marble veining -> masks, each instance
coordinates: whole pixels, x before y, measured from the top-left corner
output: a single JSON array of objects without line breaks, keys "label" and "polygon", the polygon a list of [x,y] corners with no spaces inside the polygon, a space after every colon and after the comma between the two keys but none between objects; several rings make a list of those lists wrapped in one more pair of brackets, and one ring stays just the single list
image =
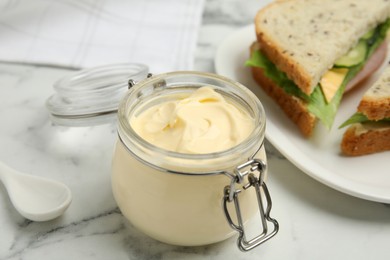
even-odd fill
[{"label": "marble veining", "polygon": [[[25,220],[13,208],[6,193],[4,186],[0,183],[0,260],[21,259],[25,260],[48,259],[298,259],[390,259],[390,250],[388,244],[390,236],[390,206],[363,200],[349,196],[323,185],[304,174],[287,160],[269,143],[265,143],[268,156],[269,174],[268,186],[274,202],[272,214],[280,223],[280,231],[275,238],[256,249],[247,253],[240,252],[235,245],[236,236],[217,244],[199,247],[182,247],[167,245],[154,240],[136,230],[121,214],[112,195],[110,183],[111,158],[117,136],[115,123],[92,127],[70,128],[52,125],[44,105],[46,98],[53,93],[52,86],[53,82],[73,71],[67,69],[20,64],[0,63],[0,159],[11,166],[27,173],[55,179],[69,185],[73,195],[72,204],[63,216],[51,221],[39,223]],[[241,1],[235,0],[210,0],[206,3],[195,56],[195,70],[214,72],[214,57],[217,46],[234,30],[252,22],[254,14],[265,2],[256,0]]]}]

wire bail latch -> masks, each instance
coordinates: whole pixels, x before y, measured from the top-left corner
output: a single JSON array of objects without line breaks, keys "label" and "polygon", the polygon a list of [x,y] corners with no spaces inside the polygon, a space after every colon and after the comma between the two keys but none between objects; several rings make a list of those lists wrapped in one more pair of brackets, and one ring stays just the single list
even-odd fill
[{"label": "wire bail latch", "polygon": [[[269,215],[272,207],[272,203],[269,191],[264,180],[264,176],[266,172],[266,165],[262,160],[256,159],[251,159],[239,166],[235,169],[234,174],[227,174],[231,179],[231,184],[224,189],[223,207],[225,215],[230,226],[235,230],[239,232],[239,236],[237,242],[239,249],[243,251],[248,251],[267,241],[277,233],[279,229],[279,223]],[[239,194],[243,191],[240,189],[236,189],[236,184],[243,184],[246,176],[248,181],[249,182],[242,186],[245,191],[251,187],[255,188],[261,221],[262,230],[260,234],[252,239],[248,240],[244,230],[244,223],[239,202]],[[238,224],[235,224],[230,215],[228,208],[228,204],[234,201],[234,206],[236,213]],[[270,231],[268,227],[268,223],[272,223],[273,229]],[[255,172],[259,172],[258,177],[256,176]]]}]

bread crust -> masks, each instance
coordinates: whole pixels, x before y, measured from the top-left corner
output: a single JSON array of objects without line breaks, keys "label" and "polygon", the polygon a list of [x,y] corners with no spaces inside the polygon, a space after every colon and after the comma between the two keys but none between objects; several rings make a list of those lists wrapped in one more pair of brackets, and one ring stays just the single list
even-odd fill
[{"label": "bread crust", "polygon": [[358,111],[366,115],[369,120],[380,120],[384,118],[390,118],[390,99],[386,98],[380,99],[375,99],[363,98],[360,103],[358,107]]},{"label": "bread crust", "polygon": [[305,93],[309,95],[312,93],[313,89],[312,84],[313,86],[312,77],[298,64],[297,64],[293,57],[295,53],[287,52],[279,47],[278,43],[272,40],[272,38],[263,33],[260,26],[257,25],[265,22],[263,16],[267,13],[268,9],[279,3],[276,1],[271,3],[262,9],[258,12],[255,18],[255,23],[256,35],[258,43],[262,46],[262,51],[272,63],[274,63],[280,70],[284,71],[289,78]]},{"label": "bread crust", "polygon": [[360,124],[355,124],[350,126],[344,134],[341,144],[341,151],[346,155],[353,156],[357,156],[370,154],[390,150],[390,128],[381,131],[375,130],[369,130],[363,133],[359,133],[357,130]]},{"label": "bread crust", "polygon": [[271,80],[264,75],[263,69],[256,67],[252,67],[252,74],[254,79],[271,98],[281,107],[284,112],[298,127],[300,131],[305,137],[309,137],[312,133],[316,122],[316,117],[308,111],[305,103],[301,100],[293,96],[286,93],[282,88],[277,85]]}]

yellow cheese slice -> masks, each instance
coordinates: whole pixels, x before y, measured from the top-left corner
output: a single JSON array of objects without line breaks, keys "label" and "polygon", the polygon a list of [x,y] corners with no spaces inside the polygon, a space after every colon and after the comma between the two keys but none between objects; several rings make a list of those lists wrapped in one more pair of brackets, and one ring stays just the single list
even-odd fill
[{"label": "yellow cheese slice", "polygon": [[348,68],[332,68],[324,74],[320,81],[320,84],[325,97],[328,103],[329,102],[330,102],[341,85],[344,80],[345,77],[348,72]]}]

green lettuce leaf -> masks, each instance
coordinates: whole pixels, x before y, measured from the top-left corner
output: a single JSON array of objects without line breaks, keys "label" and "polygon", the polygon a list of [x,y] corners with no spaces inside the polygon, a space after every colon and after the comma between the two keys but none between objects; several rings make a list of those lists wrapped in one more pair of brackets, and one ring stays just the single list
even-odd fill
[{"label": "green lettuce leaf", "polygon": [[302,99],[309,102],[309,96],[302,91],[296,86],[294,82],[289,79],[285,73],[281,71],[265,56],[259,51],[254,51],[249,60],[247,60],[245,64],[246,66],[259,67],[263,69],[265,75],[279,86],[283,88],[286,93],[293,95]]},{"label": "green lettuce leaf", "polygon": [[351,124],[358,123],[363,123],[369,121],[369,119],[363,114],[358,112],[353,115],[341,125],[340,124],[339,129],[349,125]]},{"label": "green lettuce leaf", "polygon": [[383,41],[386,38],[388,30],[389,30],[390,26],[390,18],[383,23],[377,26],[377,27],[375,30],[374,34],[371,38],[367,40],[368,46],[369,44],[369,49],[367,53],[367,57],[370,57],[376,49]]},{"label": "green lettuce leaf", "polygon": [[344,90],[340,88],[335,95],[335,96],[328,104],[319,85],[316,86],[313,92],[310,96],[305,93],[299,89],[293,81],[289,79],[285,73],[281,71],[264,55],[259,51],[254,51],[250,58],[246,63],[247,66],[251,66],[258,67],[262,68],[266,76],[274,82],[279,86],[282,87],[285,92],[291,95],[298,97],[303,100],[307,103],[308,110],[318,118],[320,119],[323,124],[329,128],[331,127],[337,110],[338,105],[341,99]]},{"label": "green lettuce leaf", "polygon": [[353,115],[341,125],[340,124],[339,129],[352,124],[357,123],[378,122],[390,122],[390,118],[386,118],[376,121],[372,121],[367,118],[363,113],[357,112]]},{"label": "green lettuce leaf", "polygon": [[307,106],[308,110],[313,114],[329,129],[332,127],[333,123],[336,113],[344,92],[345,84],[338,89],[338,90],[330,102],[327,102],[322,90],[319,85],[316,86],[313,92],[310,96],[310,100]]}]

